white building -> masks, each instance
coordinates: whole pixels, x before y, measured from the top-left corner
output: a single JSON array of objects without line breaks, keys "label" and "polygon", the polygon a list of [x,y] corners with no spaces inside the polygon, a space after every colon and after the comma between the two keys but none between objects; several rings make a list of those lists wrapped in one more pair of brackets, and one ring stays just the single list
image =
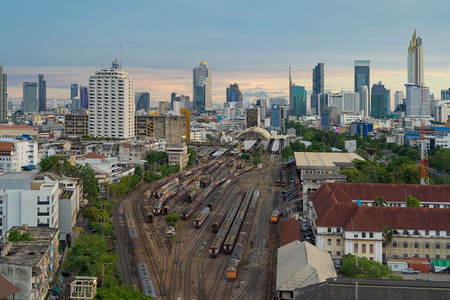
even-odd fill
[{"label": "white building", "polygon": [[190,135],[190,139],[191,141],[200,142],[206,141],[206,130],[203,128],[191,128]]},{"label": "white building", "polygon": [[350,111],[344,111],[339,114],[340,119],[340,126],[343,127],[349,125],[355,121],[361,120],[361,115],[357,113]]},{"label": "white building", "polygon": [[19,140],[7,138],[2,138],[0,141],[0,170],[11,172],[20,172],[23,167],[32,165],[35,166],[39,163],[38,155],[38,147],[37,143],[33,141]]},{"label": "white building", "polygon": [[406,112],[405,117],[430,117],[430,95],[428,87],[422,87],[417,85],[411,84],[405,84],[406,88]]},{"label": "white building", "polygon": [[95,137],[111,137],[125,139],[133,137],[135,132],[135,120],[134,116],[135,110],[135,104],[134,100],[135,96],[134,86],[134,82],[122,68],[117,60],[112,63],[111,69],[105,68],[96,72],[95,75],[90,77],[89,82],[89,134]]},{"label": "white building", "polygon": [[110,157],[93,152],[91,152],[76,159],[76,163],[82,165],[89,164],[92,168],[99,183],[106,183],[104,182],[110,183],[114,182],[118,180],[120,176],[119,171],[118,161],[117,157]]},{"label": "white building", "polygon": [[442,136],[438,137],[435,138],[435,144],[436,146],[440,146],[442,148],[450,148],[450,136],[448,133],[446,136]]},{"label": "white building", "polygon": [[367,117],[371,114],[370,113],[369,94],[367,86],[360,86],[359,89],[359,96],[360,106],[360,110],[363,115],[363,116]]},{"label": "white building", "polygon": [[359,114],[360,110],[360,96],[359,92],[353,92],[343,91],[341,92],[342,96],[342,106],[341,111],[350,111]]},{"label": "white building", "polygon": [[404,95],[403,91],[396,91],[394,95],[394,111],[399,105],[403,104]]},{"label": "white building", "polygon": [[434,117],[436,122],[443,123],[447,122],[450,115],[450,101],[441,101],[444,103],[439,103],[441,104],[435,106],[435,108]]},{"label": "white building", "polygon": [[0,195],[0,237],[13,226],[20,226],[24,224],[31,226],[59,228],[59,196],[61,191],[59,182],[52,180],[46,176],[38,176],[36,172],[21,172],[19,173],[7,173],[0,176],[0,185],[3,191]]}]

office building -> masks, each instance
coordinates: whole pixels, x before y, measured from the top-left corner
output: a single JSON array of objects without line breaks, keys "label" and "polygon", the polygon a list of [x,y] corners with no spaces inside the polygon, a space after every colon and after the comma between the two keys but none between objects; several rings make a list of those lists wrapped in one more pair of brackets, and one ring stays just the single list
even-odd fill
[{"label": "office building", "polygon": [[388,118],[390,115],[390,90],[385,88],[381,81],[379,83],[372,86],[371,103],[371,116],[379,118]]},{"label": "office building", "polygon": [[342,99],[342,107],[339,109],[342,111],[352,112],[358,114],[360,113],[360,97],[359,99],[360,93],[358,92],[341,91]]},{"label": "office building", "polygon": [[331,96],[331,94],[327,93],[323,93],[321,94],[317,94],[316,96],[317,98],[317,102],[316,113],[319,117],[320,116],[325,108],[329,106],[330,106]]},{"label": "office building", "polygon": [[338,124],[340,119],[339,118],[340,111],[338,107],[332,106],[328,107],[327,107],[322,111],[321,116],[321,126],[326,127],[328,127],[333,126]]},{"label": "office building", "polygon": [[394,110],[396,110],[398,106],[402,105],[403,103],[404,95],[403,91],[396,91],[394,95]]},{"label": "office building", "polygon": [[37,96],[38,92],[38,84],[35,82],[24,82],[23,85],[23,111],[27,113],[30,112],[37,112],[38,110],[38,100]]},{"label": "office building", "polygon": [[193,69],[193,110],[199,113],[212,110],[212,72],[205,61],[202,61],[198,67]]},{"label": "office building", "polygon": [[135,136],[139,139],[165,140],[167,144],[180,144],[184,142],[188,142],[187,117],[184,110],[181,115],[139,115],[135,116],[136,120],[136,125]]},{"label": "office building", "polygon": [[7,74],[3,74],[3,66],[0,65],[0,123],[6,123],[7,119],[7,111],[8,107],[7,96]]},{"label": "office building", "polygon": [[282,126],[282,107],[278,104],[272,104],[271,109],[271,126],[275,128],[281,128]]},{"label": "office building", "polygon": [[[176,93],[173,101],[179,101],[181,105],[181,108],[189,109],[190,107],[190,97],[185,95],[176,96]],[[172,94],[174,94],[173,92]]]},{"label": "office building", "polygon": [[80,86],[79,90],[80,94],[81,108],[83,110],[87,110],[89,107],[89,101],[88,88],[86,87]]},{"label": "office building", "polygon": [[250,108],[246,109],[246,128],[255,127],[260,127],[260,111],[259,107],[255,108]]},{"label": "office building", "polygon": [[359,87],[359,91],[360,111],[362,115],[367,117],[368,116],[370,115],[370,108],[368,87],[364,85]]},{"label": "office building", "polygon": [[448,90],[441,90],[441,100],[450,100],[450,89],[446,89]]},{"label": "office building", "polygon": [[165,114],[167,112],[168,108],[168,103],[164,101],[160,101],[159,104],[159,108],[158,110],[160,114]]},{"label": "office building", "polygon": [[360,86],[367,86],[368,88],[368,95],[370,95],[370,60],[355,60],[354,63],[354,76],[355,92],[359,92]]},{"label": "office building", "polygon": [[293,106],[293,110],[291,115],[296,116],[303,116],[307,114],[307,95],[306,90],[304,86],[297,86],[293,83],[290,88],[291,90],[292,100]]},{"label": "office building", "polygon": [[318,109],[319,105],[318,101],[319,99],[319,94],[323,94],[324,92],[324,64],[322,63],[318,63],[316,67],[313,70],[313,78],[312,76],[313,90],[311,96],[311,113],[315,115],[319,115],[319,111]]},{"label": "office building", "polygon": [[82,110],[81,105],[81,99],[77,97],[71,100],[71,107],[70,107],[72,112],[80,112]]},{"label": "office building", "polygon": [[147,113],[151,112],[150,111],[150,93],[148,92],[136,92],[135,95],[135,110],[138,111],[143,110]]},{"label": "office building", "polygon": [[430,97],[429,88],[412,84],[405,84],[406,88],[406,100],[405,102],[406,110],[405,117],[428,117],[431,115],[430,110]]},{"label": "office building", "polygon": [[95,137],[110,137],[122,139],[127,139],[134,136],[135,123],[134,115],[135,111],[134,92],[134,82],[131,78],[128,73],[123,70],[119,62],[116,59],[112,64],[111,68],[104,68],[99,71],[96,71],[95,75],[90,77],[89,82],[89,134]]},{"label": "office building", "polygon": [[44,75],[40,74],[38,76],[38,104],[39,112],[46,111],[46,82],[44,79]]},{"label": "office building", "polygon": [[373,132],[373,124],[365,122],[357,121],[350,124],[350,136],[354,136],[355,134],[361,137],[361,138],[365,138],[366,137],[368,133]]},{"label": "office building", "polygon": [[444,123],[448,122],[450,114],[450,101],[444,102],[446,101],[441,101],[445,103],[443,103],[435,106],[435,111],[434,115],[435,121],[440,123]]},{"label": "office building", "polygon": [[71,86],[71,99],[74,99],[78,97],[78,84],[74,83],[72,83]]},{"label": "office building", "polygon": [[226,92],[226,102],[228,103],[233,102],[237,104],[236,108],[242,108],[242,101],[243,97],[242,93],[239,88],[239,85],[236,83],[232,84],[230,84],[230,87],[227,87]]},{"label": "office building", "polygon": [[89,134],[89,115],[87,114],[81,113],[83,114],[66,114],[64,120],[64,129],[63,134],[65,137],[72,136],[77,136],[81,137],[85,136]]},{"label": "office building", "polygon": [[174,92],[172,92],[171,95],[171,103],[170,108],[173,109],[173,102],[174,102],[176,97],[176,93]]},{"label": "office building", "polygon": [[423,61],[424,57],[422,40],[420,37],[416,37],[416,30],[415,30],[411,40],[408,48],[407,65],[408,79],[407,83],[408,83],[420,86],[424,84],[424,68]]}]

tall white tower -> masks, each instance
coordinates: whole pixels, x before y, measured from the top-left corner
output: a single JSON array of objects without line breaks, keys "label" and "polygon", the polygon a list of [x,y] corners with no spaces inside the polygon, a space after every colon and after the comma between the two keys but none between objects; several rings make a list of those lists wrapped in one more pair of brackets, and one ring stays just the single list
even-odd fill
[{"label": "tall white tower", "polygon": [[407,65],[408,75],[408,83],[420,86],[424,83],[424,67],[423,63],[424,56],[422,40],[420,37],[416,37],[416,29],[409,44],[408,53]]},{"label": "tall white tower", "polygon": [[96,71],[95,75],[90,77],[89,84],[89,134],[95,137],[112,137],[122,139],[127,139],[134,136],[135,122],[134,116],[135,110],[135,94],[134,81],[130,78],[129,74],[122,69],[119,62],[116,59],[112,64],[111,68],[105,68],[99,71]]},{"label": "tall white tower", "polygon": [[212,72],[210,68],[208,68],[206,61],[202,61],[198,67],[193,69],[193,109],[199,112],[209,111],[212,110]]}]

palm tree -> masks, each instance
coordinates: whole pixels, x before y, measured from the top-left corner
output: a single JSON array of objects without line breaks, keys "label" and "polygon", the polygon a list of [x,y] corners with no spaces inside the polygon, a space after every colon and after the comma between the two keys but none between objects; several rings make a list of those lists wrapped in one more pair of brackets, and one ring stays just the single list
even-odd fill
[{"label": "palm tree", "polygon": [[384,196],[376,196],[376,200],[372,202],[372,206],[375,206],[382,207],[386,206],[386,203],[384,201]]},{"label": "palm tree", "polygon": [[393,235],[393,231],[390,227],[384,226],[381,229],[383,237],[385,244],[386,249],[385,258],[387,264],[388,252],[387,254],[388,247],[392,241]]}]

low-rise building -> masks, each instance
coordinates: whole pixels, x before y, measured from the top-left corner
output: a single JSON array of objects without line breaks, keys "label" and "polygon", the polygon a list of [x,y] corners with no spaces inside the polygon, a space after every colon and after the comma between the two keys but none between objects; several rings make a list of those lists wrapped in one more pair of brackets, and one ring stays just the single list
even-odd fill
[{"label": "low-rise building", "polygon": [[192,128],[190,132],[190,140],[194,142],[202,142],[206,141],[206,129],[204,128]]},{"label": "low-rise building", "polygon": [[166,146],[166,152],[168,155],[169,161],[169,165],[178,165],[180,166],[180,170],[183,170],[187,165],[189,158],[189,153],[188,153],[186,144],[172,144]]},{"label": "low-rise building", "polygon": [[120,179],[120,174],[118,171],[119,166],[118,165],[118,161],[117,157],[110,157],[94,152],[92,152],[77,158],[76,163],[82,165],[89,164],[92,168],[99,183],[111,183],[116,181]]},{"label": "low-rise building", "polygon": [[38,136],[39,132],[38,128],[31,126],[25,126],[14,125],[10,126],[0,126],[0,137],[17,137],[25,135],[28,135],[34,138]]},{"label": "low-rise building", "polygon": [[124,142],[119,144],[119,161],[124,162],[131,162],[138,163],[139,161],[146,160],[146,154],[151,150],[157,150],[157,143],[153,143],[141,141],[137,142],[134,141],[130,142]]},{"label": "low-rise building", "polygon": [[70,136],[85,136],[89,134],[89,115],[87,114],[66,114],[64,120],[64,130],[63,135],[67,137]]},{"label": "low-rise building", "polygon": [[47,294],[57,276],[59,264],[58,239],[58,229],[54,228],[30,227],[25,225],[20,227],[12,227],[8,234],[12,231],[18,230],[21,233],[26,232],[35,240],[29,241],[17,241],[9,242],[5,239],[1,240],[0,265],[0,274],[21,290],[13,298],[19,300],[37,300],[46,299]]},{"label": "low-rise building", "polygon": [[38,154],[38,144],[34,141],[24,140],[20,140],[8,138],[2,138],[0,141],[0,170],[8,172],[18,172],[22,171],[22,168],[35,168],[39,161]]}]

